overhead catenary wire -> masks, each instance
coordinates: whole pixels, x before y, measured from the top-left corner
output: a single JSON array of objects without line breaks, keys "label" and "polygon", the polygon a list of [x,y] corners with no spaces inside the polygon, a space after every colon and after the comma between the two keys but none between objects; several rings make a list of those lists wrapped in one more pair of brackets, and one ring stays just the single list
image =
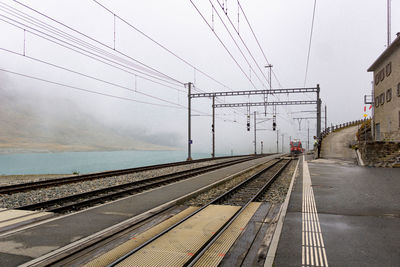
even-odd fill
[{"label": "overhead catenary wire", "polygon": [[[234,24],[226,12],[223,13],[226,15],[226,16],[231,25],[236,32],[239,38],[244,46],[251,57],[253,61],[256,65],[260,72],[263,76],[267,82],[269,82],[268,78],[267,78],[259,65],[257,61],[254,57],[248,46],[242,37],[239,33],[239,32],[234,25]],[[223,5],[218,1],[217,1],[221,8],[224,9]],[[211,0],[209,0],[214,10],[215,9],[213,4]],[[254,70],[253,71],[254,73]]]},{"label": "overhead catenary wire", "polygon": [[[128,21],[117,14],[109,8],[99,2],[100,1],[95,0],[91,0],[94,2],[105,10],[111,14],[142,35],[175,57],[187,65],[194,69],[194,76],[196,72],[196,71],[202,74],[213,81],[222,86],[232,91],[233,91],[233,89],[224,84],[202,70],[195,66],[191,63],[177,54],[167,47],[148,35]],[[202,92],[206,92],[194,85],[193,89]],[[219,100],[219,98],[216,98],[216,101],[220,103],[224,101]]]},{"label": "overhead catenary wire", "polygon": [[[50,37],[48,38],[47,38],[38,34],[34,32],[33,31],[33,30],[37,31],[37,30],[32,28],[25,24],[22,24],[23,25],[32,29],[32,31],[31,31],[27,29],[23,28],[23,30],[35,35],[36,36],[43,38],[46,40],[52,41],[52,42],[62,46],[76,52],[79,50],[75,50],[77,49],[81,49],[75,46],[73,47],[77,48],[75,49],[62,44],[72,45],[70,43],[63,41],[65,40],[55,39],[60,42],[54,42],[54,40],[50,40],[49,38],[53,38],[54,37],[47,34],[45,35]],[[88,56],[93,59],[95,59],[95,55],[96,57],[99,56],[92,53],[91,54],[94,56],[90,56],[86,54],[81,52],[82,55]],[[21,29],[23,27],[20,27],[14,24],[11,24]],[[15,21],[13,22],[20,24],[22,23],[18,22],[14,20],[11,21]],[[89,53],[91,53],[89,51],[85,50],[83,50],[84,52]],[[118,64],[122,67],[125,68],[127,67],[120,64]],[[1,20],[4,21],[10,24],[10,22],[9,21]],[[135,77],[140,75],[138,75],[133,73],[130,73],[135,75]],[[39,33],[44,34],[43,32],[39,31],[38,30]],[[68,38],[68,36],[64,36],[64,38]],[[73,36],[71,36],[71,38],[76,38]],[[2,16],[8,19],[10,19],[4,16]],[[115,64],[117,63],[113,62],[111,63]],[[148,75],[147,73],[144,75]],[[76,40],[79,41],[79,39]]]},{"label": "overhead catenary wire", "polygon": [[316,5],[316,0],[314,0],[313,10],[312,19],[310,34],[310,36],[308,48],[307,58],[305,72],[304,85],[305,87],[307,79],[309,63],[311,48],[313,32],[314,24],[315,15]]},{"label": "overhead catenary wire", "polygon": [[227,52],[238,67],[243,74],[247,79],[252,84],[255,89],[256,87],[249,77],[240,65],[236,59],[229,50],[222,40],[218,35],[213,29],[212,27],[204,16],[193,1],[191,0],[190,1],[196,10],[202,18],[207,25],[211,30],[217,38],[223,47]]},{"label": "overhead catenary wire", "polygon": [[[264,87],[266,87],[263,82],[254,70],[246,56],[244,54],[242,50],[239,46],[237,42],[233,36],[231,32],[223,20],[219,13],[214,6],[211,0],[209,0],[210,3],[215,11],[215,12],[222,23],[224,27],[228,33],[235,45],[238,49],[240,53],[243,57],[247,64],[249,65],[250,71],[252,71],[257,78]],[[243,42],[244,45],[250,55],[254,61],[257,67],[259,68],[260,72],[266,80],[268,83],[268,79],[265,76],[261,69],[256,61],[245,43]],[[243,41],[244,40],[240,37],[241,40]]]},{"label": "overhead catenary wire", "polygon": [[[31,79],[51,84],[72,89],[74,90],[81,91],[88,93],[99,95],[112,98],[129,101],[144,104],[155,106],[170,108],[177,109],[187,109],[187,107],[173,102],[169,102],[175,106],[149,102],[125,97],[115,95],[96,91],[80,87],[70,85],[58,82],[53,81],[46,79],[13,71],[1,68],[0,67],[0,71],[14,75]],[[192,109],[193,111],[207,115],[205,112],[194,109]],[[221,118],[219,118],[227,121],[229,120]]]},{"label": "overhead catenary wire", "polygon": [[209,74],[199,68],[195,66],[187,60],[183,58],[164,45],[147,34],[134,25],[123,18],[107,7],[96,0],[91,0],[101,7],[118,18],[120,20],[133,29],[166,51],[192,68],[196,71],[202,74],[211,80],[224,87],[230,90],[232,90],[230,87],[213,77]]},{"label": "overhead catenary wire", "polygon": [[[60,39],[33,28],[28,25],[24,24],[13,19],[0,14],[0,17],[6,18],[4,19],[0,18],[0,20],[8,24],[18,28],[38,37],[58,45],[67,49],[108,65],[131,74],[134,75],[138,75],[137,72],[142,74],[172,85],[177,86],[178,84],[171,82],[138,70],[115,61],[102,56],[90,51],[84,49],[78,46],[71,44]],[[126,69],[132,70],[128,72]],[[108,61],[112,63],[104,62]]]},{"label": "overhead catenary wire", "polygon": [[[256,41],[262,53],[264,58],[269,65],[270,63],[267,58],[265,53],[257,37],[253,28],[250,23],[244,10],[241,5],[239,0],[238,1],[238,5],[243,14],[246,21],[252,33],[252,34]],[[280,82],[274,70],[271,70],[273,74],[275,79],[277,82],[279,87],[281,88],[283,87]]]},{"label": "overhead catenary wire", "polygon": [[[231,90],[228,86],[222,83],[200,69],[179,56],[171,50],[167,48],[138,29],[124,19],[102,5],[98,1],[94,1],[99,5],[104,8],[113,15],[114,18],[117,18],[149,39],[188,65],[212,80],[217,83]],[[41,24],[41,28],[45,27],[47,31],[49,30],[58,34],[62,34],[62,37],[72,41],[77,42],[81,45],[83,41],[79,39],[74,36],[69,35],[64,32],[45,23],[33,17],[23,13],[22,11],[16,10],[21,13],[26,17],[37,22],[35,23]],[[19,4],[59,24],[92,40],[96,40],[80,32],[65,24],[54,19],[49,16],[38,11],[18,1],[15,1]],[[98,48],[88,43],[83,43],[87,47],[96,49],[96,52],[98,52]],[[162,84],[139,75],[133,73],[133,75],[137,76],[155,83]],[[164,86],[183,92],[181,90],[164,85]],[[89,56],[91,59],[96,59],[90,56]],[[100,60],[100,62],[105,63],[104,61]],[[43,36],[36,35],[43,38]],[[46,38],[44,39],[52,41]],[[221,101],[216,100],[220,103]],[[168,82],[163,80],[162,80],[164,82]],[[30,33],[35,34],[33,33],[29,31]],[[124,70],[119,68],[117,69]],[[9,6],[9,8],[13,8]],[[71,50],[75,51],[74,49]]]},{"label": "overhead catenary wire", "polygon": [[[103,79],[99,78],[77,71],[52,63],[36,58],[29,56],[25,54],[25,55],[3,48],[0,47],[0,50],[29,59],[33,61],[41,63],[50,66],[81,76],[114,86],[122,89],[127,90],[153,98],[162,101],[162,99],[143,92],[129,88],[129,87],[124,86],[111,82],[107,81]],[[186,91],[165,85],[158,82],[154,81],[144,78],[145,79],[162,86],[167,87],[171,89],[176,90],[183,93],[186,93]],[[142,76],[137,76],[140,77]]]},{"label": "overhead catenary wire", "polygon": [[113,49],[113,47],[106,44],[88,35],[54,19],[47,15],[17,0],[14,0],[14,2],[44,17],[63,26],[64,27],[86,38],[104,47],[113,51],[114,51],[120,55],[125,57],[139,64],[144,66],[144,67],[176,82],[180,84],[184,83],[180,81],[164,73],[163,73],[156,69],[143,63],[124,53],[116,49]]},{"label": "overhead catenary wire", "polygon": [[[0,68],[0,71],[19,76],[39,81],[68,88],[76,90],[85,92],[99,95],[118,99],[139,103],[157,106],[164,107],[179,109],[182,109],[187,107],[181,106],[173,106],[143,101],[130,98],[118,96],[106,93],[104,93],[87,89],[75,86],[65,84],[38,77],[8,70],[6,69]],[[178,104],[173,103],[176,105]]]}]

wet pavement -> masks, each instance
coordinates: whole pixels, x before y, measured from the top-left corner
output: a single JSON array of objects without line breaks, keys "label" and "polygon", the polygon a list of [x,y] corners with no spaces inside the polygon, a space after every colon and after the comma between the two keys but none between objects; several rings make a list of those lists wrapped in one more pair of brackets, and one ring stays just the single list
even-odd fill
[{"label": "wet pavement", "polygon": [[[295,182],[275,260],[273,266],[400,266],[400,169],[360,167],[341,160],[317,160],[308,162],[306,167],[301,163],[300,173],[304,176]],[[311,220],[307,222],[307,217],[310,213],[304,212],[304,205],[310,203],[315,199],[315,209],[317,214],[311,215]],[[309,186],[303,172],[304,167],[310,170],[311,185]],[[304,188],[308,186],[312,196],[304,201]],[[311,231],[304,230],[306,224],[311,221]]]}]

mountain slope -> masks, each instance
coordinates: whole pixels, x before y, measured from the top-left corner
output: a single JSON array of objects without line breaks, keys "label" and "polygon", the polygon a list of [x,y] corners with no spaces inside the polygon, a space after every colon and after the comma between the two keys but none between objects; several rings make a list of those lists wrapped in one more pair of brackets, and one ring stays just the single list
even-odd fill
[{"label": "mountain slope", "polygon": [[39,98],[29,97],[20,93],[9,90],[0,89],[0,153],[15,152],[40,151],[82,151],[105,150],[157,150],[174,149],[162,144],[152,144],[152,142],[142,140],[135,134],[135,130],[122,130],[111,127],[104,124],[89,114],[84,112],[73,102],[69,100],[55,99],[48,100]]}]

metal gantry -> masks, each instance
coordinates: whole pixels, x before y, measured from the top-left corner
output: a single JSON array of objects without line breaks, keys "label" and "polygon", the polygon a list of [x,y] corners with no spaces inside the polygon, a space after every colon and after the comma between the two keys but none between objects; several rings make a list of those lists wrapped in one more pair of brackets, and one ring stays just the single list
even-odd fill
[{"label": "metal gantry", "polygon": [[[211,98],[212,100],[212,157],[215,158],[215,108],[249,107],[262,106],[271,106],[294,105],[308,105],[317,104],[317,136],[320,137],[321,127],[321,110],[320,87],[318,83],[316,87],[304,88],[297,88],[258,90],[229,91],[221,92],[199,93],[192,94],[191,91],[193,84],[188,82],[188,147],[188,155],[187,160],[191,160],[191,146],[192,142],[191,137],[191,102],[192,98]],[[278,94],[298,94],[300,93],[316,93],[316,100],[279,101],[250,102],[243,103],[233,103],[215,104],[215,98],[218,97],[241,96],[259,95]],[[256,140],[254,140],[255,144],[255,154],[256,152]]]}]

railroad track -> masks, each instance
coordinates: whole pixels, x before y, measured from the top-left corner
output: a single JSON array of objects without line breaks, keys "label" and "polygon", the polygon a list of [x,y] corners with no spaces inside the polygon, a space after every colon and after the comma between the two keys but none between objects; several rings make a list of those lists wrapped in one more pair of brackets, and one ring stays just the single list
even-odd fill
[{"label": "railroad track", "polygon": [[253,157],[241,158],[226,162],[219,163],[211,165],[164,175],[137,181],[110,187],[96,190],[74,195],[33,204],[19,207],[16,209],[29,210],[45,210],[51,212],[60,213],[74,211],[90,206],[108,201],[117,199],[127,195],[130,195],[161,186],[186,179],[204,173],[240,163],[251,160],[258,157],[251,156]]},{"label": "railroad track", "polygon": [[[9,194],[32,190],[40,189],[48,187],[57,186],[61,185],[93,180],[107,177],[116,176],[135,173],[145,171],[160,169],[170,167],[180,166],[189,164],[194,163],[199,163],[209,161],[214,159],[201,159],[189,161],[177,162],[162,164],[133,168],[118,170],[110,171],[81,175],[70,177],[65,177],[45,180],[41,181],[24,183],[12,185],[4,186],[0,186],[0,194]],[[227,157],[218,157],[214,160],[222,159],[233,158],[245,157],[243,156],[231,156]]]},{"label": "railroad track", "polygon": [[217,240],[222,234],[245,209],[251,202],[255,201],[263,195],[263,194],[275,180],[289,164],[292,160],[288,159],[280,159],[273,164],[255,174],[241,183],[215,199],[166,229],[142,244],[116,260],[110,263],[108,267],[120,265],[129,265],[129,257],[130,257],[142,249],[149,245],[154,241],[163,236],[172,230],[177,229],[180,225],[211,205],[217,205],[226,204],[230,205],[234,204],[242,207],[217,231],[213,234],[211,238],[204,243],[190,258],[183,266],[194,266],[196,263],[202,256]]}]

